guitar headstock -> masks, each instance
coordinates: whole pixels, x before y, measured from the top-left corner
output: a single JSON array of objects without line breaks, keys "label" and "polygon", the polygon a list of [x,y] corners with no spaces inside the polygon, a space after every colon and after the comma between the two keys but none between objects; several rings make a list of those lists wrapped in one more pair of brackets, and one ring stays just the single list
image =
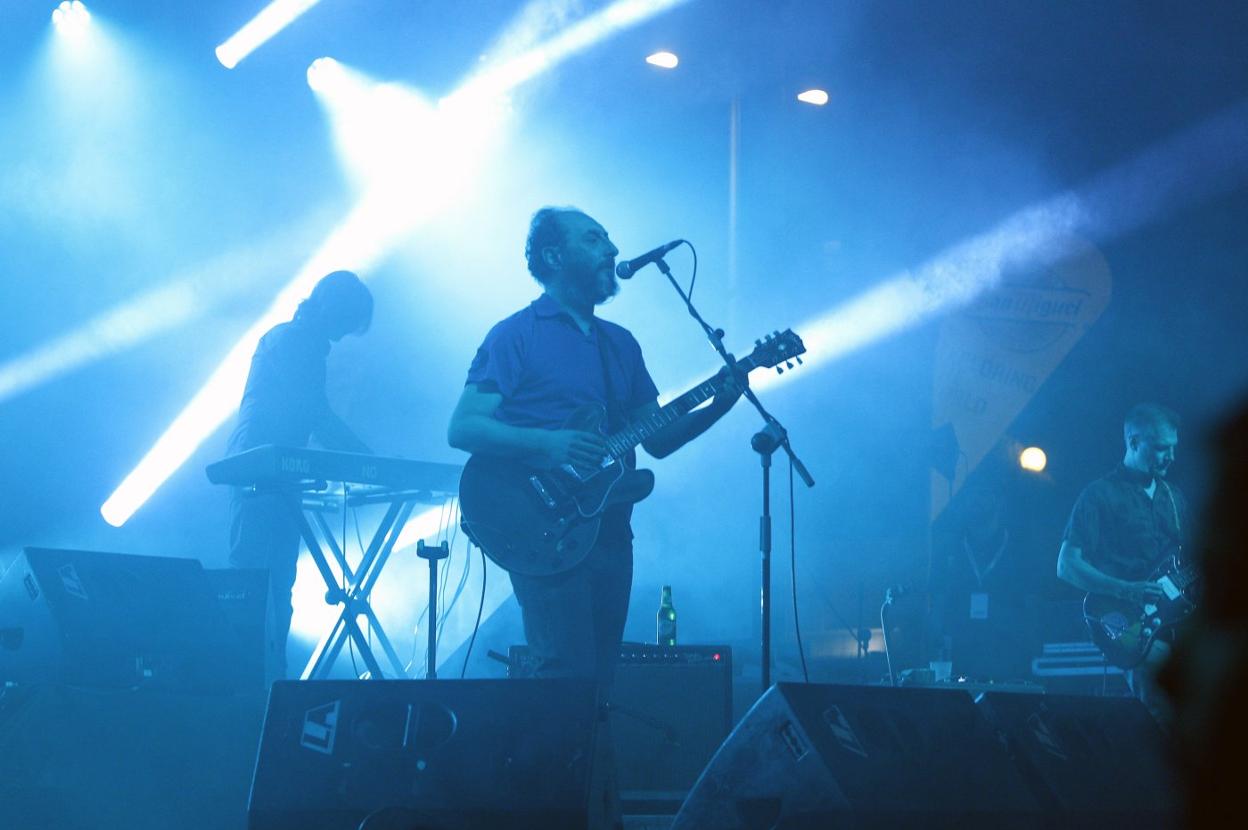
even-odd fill
[{"label": "guitar headstock", "polygon": [[749,355],[738,362],[738,366],[747,371],[757,367],[775,367],[778,373],[783,373],[786,368],[793,369],[795,360],[799,366],[802,362],[800,355],[805,353],[806,349],[800,337],[789,328],[782,332],[776,331],[755,342],[755,348]]}]

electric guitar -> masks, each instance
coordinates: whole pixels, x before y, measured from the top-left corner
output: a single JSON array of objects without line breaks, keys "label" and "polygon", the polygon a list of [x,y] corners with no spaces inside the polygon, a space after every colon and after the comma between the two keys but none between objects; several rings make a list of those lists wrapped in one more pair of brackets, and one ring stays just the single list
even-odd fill
[{"label": "electric guitar", "polygon": [[1183,619],[1195,608],[1199,574],[1194,565],[1182,566],[1176,554],[1163,562],[1149,579],[1164,591],[1164,598],[1143,604],[1103,594],[1090,593],[1086,595],[1083,604],[1084,615],[1092,640],[1102,651],[1110,663],[1124,669],[1131,669],[1143,662],[1157,636]]},{"label": "electric guitar", "polygon": [[[519,461],[475,454],[466,463],[460,482],[460,507],[464,531],[495,563],[510,572],[533,576],[553,575],[571,569],[586,557],[597,540],[603,512],[612,505],[637,503],[649,495],[655,483],[652,471],[633,469],[629,463],[631,449],[715,395],[727,381],[727,374],[716,374],[643,419],[614,434],[605,434],[606,411],[600,403],[577,408],[562,427],[604,434],[610,452],[596,465],[587,468],[568,464],[552,469],[534,467]],[[769,335],[746,357],[736,362],[736,369],[746,373],[760,367],[791,368],[806,350],[800,338],[790,330]]]}]

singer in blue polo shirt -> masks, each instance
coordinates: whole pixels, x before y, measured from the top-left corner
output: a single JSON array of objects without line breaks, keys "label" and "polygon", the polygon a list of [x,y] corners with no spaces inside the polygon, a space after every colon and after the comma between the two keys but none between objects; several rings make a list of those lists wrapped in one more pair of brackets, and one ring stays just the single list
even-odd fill
[{"label": "singer in blue polo shirt", "polygon": [[[658,392],[644,362],[640,345],[626,328],[596,317],[595,308],[619,292],[614,266],[618,250],[600,224],[578,209],[545,207],[533,215],[525,249],[528,270],[544,291],[534,302],[495,325],[486,336],[469,369],[466,384],[447,431],[450,444],[467,452],[532,462],[543,466],[575,465],[592,466],[609,452],[602,434],[563,427],[569,414],[586,403],[600,403],[608,413],[607,430],[614,431],[658,411]],[[526,640],[536,660],[536,676],[592,676],[605,690],[613,677],[628,608],[632,571],[631,505],[608,507],[597,541],[590,553],[572,569],[549,576],[509,574],[523,617]],[[712,402],[683,416],[642,442],[646,452],[658,459],[668,455],[708,429],[732,407],[742,394],[743,377],[730,378]]]}]

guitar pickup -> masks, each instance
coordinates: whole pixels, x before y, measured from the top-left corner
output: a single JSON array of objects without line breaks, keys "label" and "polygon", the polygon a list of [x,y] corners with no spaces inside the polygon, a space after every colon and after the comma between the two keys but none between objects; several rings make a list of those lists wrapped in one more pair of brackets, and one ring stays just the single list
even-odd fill
[{"label": "guitar pickup", "polygon": [[571,464],[563,464],[559,468],[578,482],[582,482],[595,475],[602,470],[606,470],[616,463],[616,459],[610,455],[605,455],[600,460],[596,466],[585,468],[587,473],[583,473],[578,468]]},{"label": "guitar pickup", "polygon": [[530,483],[533,487],[544,504],[548,508],[553,509],[558,505],[542,482],[539,476],[532,474],[529,478]]}]

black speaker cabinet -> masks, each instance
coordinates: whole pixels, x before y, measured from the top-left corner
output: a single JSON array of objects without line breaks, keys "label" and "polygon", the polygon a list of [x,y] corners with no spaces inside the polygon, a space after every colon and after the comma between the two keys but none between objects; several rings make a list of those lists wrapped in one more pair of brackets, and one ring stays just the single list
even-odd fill
[{"label": "black speaker cabinet", "polygon": [[604,773],[609,767],[595,759],[601,748],[595,739],[599,718],[592,683],[571,680],[284,681],[273,685],[249,807],[250,829],[351,830],[477,828],[596,828],[604,824],[609,807]]},{"label": "black speaker cabinet", "polygon": [[725,646],[664,646],[624,644],[611,700],[610,718],[621,798],[627,802],[670,801],[675,810],[731,729],[732,701],[731,650]]},{"label": "black speaker cabinet", "polygon": [[17,682],[48,681],[103,687],[141,686],[189,691],[233,691],[239,687],[236,661],[239,641],[224,619],[198,560],[56,549],[26,548],[0,579],[0,679]]},{"label": "black speaker cabinet", "polygon": [[106,689],[35,683],[12,686],[0,692],[0,825],[8,830],[102,830],[107,827],[134,830],[220,830],[245,826],[247,797],[265,706],[264,695],[195,695],[148,689]]},{"label": "black speaker cabinet", "polygon": [[[663,646],[639,643],[623,643],[610,704],[610,723],[621,799],[636,812],[674,812],[730,730],[732,723],[732,660],[729,646],[699,645]],[[512,646],[508,652],[513,675],[527,676],[533,663],[528,646]]]},{"label": "black speaker cabinet", "polygon": [[978,707],[1005,738],[1010,751],[1038,801],[1049,815],[1060,819],[1063,826],[1097,828],[1113,826],[1145,828],[1177,826],[1177,802],[1171,771],[1166,763],[1161,732],[1147,709],[1135,698],[1043,695],[1019,695],[992,693],[981,696]]},{"label": "black speaker cabinet", "polygon": [[768,690],[744,717],[715,754],[675,818],[672,830],[861,827],[988,828],[1039,827],[1039,808],[1001,744],[968,695],[957,691],[780,683]]},{"label": "black speaker cabinet", "polygon": [[271,643],[269,634],[272,623],[269,605],[268,571],[264,569],[205,569],[208,586],[215,598],[226,623],[239,645],[235,670],[242,685],[249,689],[265,689],[275,678],[276,666],[281,664],[275,651],[276,644]]}]

